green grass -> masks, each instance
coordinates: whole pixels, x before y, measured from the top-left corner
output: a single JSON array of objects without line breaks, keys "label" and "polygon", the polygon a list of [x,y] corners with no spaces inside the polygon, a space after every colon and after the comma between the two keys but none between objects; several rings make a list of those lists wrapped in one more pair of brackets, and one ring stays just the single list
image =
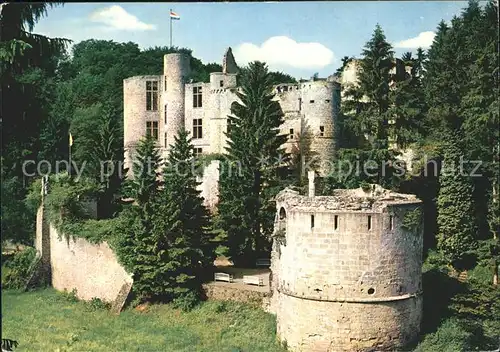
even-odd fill
[{"label": "green grass", "polygon": [[260,310],[243,304],[213,301],[205,302],[190,312],[182,312],[168,305],[152,305],[144,313],[130,308],[117,316],[106,310],[91,310],[89,305],[82,302],[72,302],[52,289],[47,289],[24,293],[10,290],[2,291],[2,337],[18,341],[19,345],[16,351],[128,351],[217,352],[284,352],[276,341],[274,316]]}]

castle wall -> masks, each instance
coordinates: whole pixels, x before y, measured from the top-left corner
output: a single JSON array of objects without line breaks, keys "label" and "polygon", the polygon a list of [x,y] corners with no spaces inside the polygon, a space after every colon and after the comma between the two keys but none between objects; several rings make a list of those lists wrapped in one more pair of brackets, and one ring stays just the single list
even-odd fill
[{"label": "castle wall", "polygon": [[99,244],[92,244],[81,238],[70,238],[68,241],[63,235],[60,240],[58,232],[53,226],[50,226],[50,259],[52,278],[52,286],[59,291],[67,290],[69,292],[76,288],[78,298],[86,300],[89,300],[95,297],[107,302],[111,302],[115,300],[124,284],[133,282],[132,278],[118,262],[116,256],[106,242]]},{"label": "castle wall", "polygon": [[158,81],[160,91],[161,89],[162,76],[136,76],[123,80],[124,94],[124,157],[125,167],[130,167],[133,156],[133,152],[139,141],[146,133],[146,121],[160,121],[160,110],[156,111],[146,111],[146,81]]},{"label": "castle wall", "polygon": [[340,351],[362,351],[372,348],[390,350],[399,349],[417,337],[422,316],[421,274],[423,239],[421,229],[409,230],[403,228],[402,223],[406,213],[420,206],[418,200],[392,204],[361,210],[346,209],[343,203],[350,207],[355,203],[352,198],[341,199],[334,197],[306,197],[297,195],[288,199],[278,195],[277,214],[284,212],[284,219],[277,220],[276,226],[285,230],[284,240],[274,240],[272,256],[271,311],[276,314],[278,334],[294,352],[303,351],[335,352]]},{"label": "castle wall", "polygon": [[[293,129],[294,134],[294,138],[289,138],[285,146],[289,153],[297,142],[296,140],[299,133],[310,140],[310,151],[320,160],[324,161],[332,158],[335,148],[335,127],[338,114],[339,96],[338,92],[340,88],[336,83],[330,81],[320,80],[296,84],[287,84],[279,85],[276,89],[276,98],[279,102],[285,116],[285,122],[280,129],[283,134],[290,135],[290,129]],[[320,165],[318,172],[324,174],[328,172],[326,165]]]},{"label": "castle wall", "polygon": [[176,136],[179,130],[185,127],[185,81],[190,72],[190,60],[188,55],[184,54],[168,54],[164,56],[164,74],[166,78],[166,90],[163,95],[162,99],[163,103],[167,105],[167,123],[162,132],[163,137],[165,132],[167,136],[167,152],[170,145],[174,144]]},{"label": "castle wall", "polygon": [[[210,98],[210,85],[206,83],[195,83],[191,84],[186,84],[184,100],[185,100],[185,129],[190,132],[190,136],[193,137],[193,119],[202,119],[202,139],[192,139],[192,144],[196,147],[201,147],[204,153],[209,153],[211,148],[210,141],[210,134],[211,136],[210,122],[211,112],[209,106]],[[202,107],[193,107],[193,87],[202,87]]]},{"label": "castle wall", "polygon": [[219,193],[218,189],[219,171],[220,163],[218,160],[214,160],[204,168],[204,172],[202,177],[198,181],[202,183],[198,186],[198,190],[201,191],[201,196],[204,200],[204,205],[211,211],[215,211],[216,206],[218,202],[218,197]]},{"label": "castle wall", "polygon": [[396,350],[402,341],[408,341],[417,335],[421,318],[422,306],[422,298],[418,297],[405,300],[375,304],[344,302],[333,302],[306,300],[299,297],[280,295],[279,301],[280,305],[277,317],[277,335],[286,337],[287,345],[291,347],[291,351],[302,352],[377,351],[382,350],[391,351]]}]

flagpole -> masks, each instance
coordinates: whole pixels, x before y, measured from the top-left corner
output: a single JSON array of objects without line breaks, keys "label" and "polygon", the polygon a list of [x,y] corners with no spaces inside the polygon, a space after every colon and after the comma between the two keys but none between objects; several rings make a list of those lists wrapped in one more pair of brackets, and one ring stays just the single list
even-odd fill
[{"label": "flagpole", "polygon": [[170,48],[172,48],[172,17],[170,13],[172,12],[172,9],[170,9],[169,17],[170,21]]}]

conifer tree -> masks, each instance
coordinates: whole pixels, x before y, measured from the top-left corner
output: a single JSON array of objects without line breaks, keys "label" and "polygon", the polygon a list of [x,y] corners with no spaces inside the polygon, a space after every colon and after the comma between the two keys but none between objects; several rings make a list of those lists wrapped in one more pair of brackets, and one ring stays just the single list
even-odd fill
[{"label": "conifer tree", "polygon": [[134,176],[122,186],[128,188],[125,193],[134,198],[137,205],[129,205],[122,212],[117,225],[123,235],[118,238],[114,239],[115,248],[118,258],[128,271],[133,274],[134,281],[133,290],[139,301],[143,301],[156,299],[158,281],[155,280],[154,275],[158,269],[157,240],[152,232],[153,228],[154,210],[160,184],[158,176],[161,165],[161,159],[156,142],[151,136],[147,136],[138,143],[134,157],[132,171]]},{"label": "conifer tree", "polygon": [[[359,61],[360,65],[357,84],[346,89],[341,113],[342,119],[342,134],[356,136],[357,138],[351,138],[348,148],[339,150],[334,164],[335,168],[326,181],[325,189],[358,187],[363,183],[377,183],[385,187],[392,188],[396,187],[397,180],[394,176],[395,172],[394,168],[395,152],[388,150],[389,130],[389,122],[391,115],[390,83],[394,76],[390,72],[394,65],[394,53],[381,28],[377,25],[370,40],[366,44],[362,52],[362,57]],[[356,169],[349,172],[341,168],[342,164],[349,164],[356,168],[356,164],[361,166]],[[365,162],[368,167],[365,171]]]},{"label": "conifer tree", "polygon": [[151,135],[146,135],[139,143],[136,149],[132,165],[133,177],[128,183],[131,197],[135,199],[140,206],[151,204],[148,200],[152,200],[157,193],[160,184],[159,179],[159,174],[162,163],[160,154],[158,148],[157,142]]},{"label": "conifer tree", "polygon": [[157,262],[155,269],[149,276],[155,283],[155,295],[164,297],[168,300],[183,300],[190,304],[194,303],[199,297],[201,290],[201,271],[212,263],[215,258],[210,238],[208,213],[199,192],[196,188],[198,184],[194,168],[193,147],[187,131],[181,130],[177,135],[169,153],[168,159],[163,174],[163,188],[155,207],[153,232],[156,244],[153,254]]},{"label": "conifer tree", "polygon": [[437,201],[438,205],[438,215],[437,219],[438,225],[437,247],[445,256],[450,264],[457,266],[461,265],[468,252],[474,248],[477,229],[472,195],[473,189],[469,174],[470,170],[461,166],[461,159],[463,147],[460,142],[460,137],[458,133],[450,131],[446,136],[446,140],[443,146],[444,159],[439,182],[440,187]]},{"label": "conifer tree", "polygon": [[222,164],[220,182],[220,196],[218,224],[226,233],[228,253],[235,264],[252,264],[256,256],[270,247],[268,237],[272,231],[275,210],[271,198],[280,188],[280,181],[285,178],[284,170],[288,159],[282,147],[287,137],[279,134],[279,127],[283,122],[283,113],[278,102],[273,100],[272,83],[267,66],[260,62],[252,62],[241,74],[241,93],[236,93],[240,101],[232,104],[229,119],[227,160]]},{"label": "conifer tree", "polygon": [[358,134],[368,136],[373,146],[387,147],[387,125],[389,118],[388,110],[390,105],[389,96],[389,86],[391,78],[390,70],[394,67],[394,53],[390,44],[388,43],[381,27],[377,24],[371,39],[366,44],[362,52],[362,57],[360,61],[360,71],[358,75],[358,81],[359,85],[350,90],[346,91],[346,99],[344,104],[346,113],[355,112],[352,116],[352,127]]}]

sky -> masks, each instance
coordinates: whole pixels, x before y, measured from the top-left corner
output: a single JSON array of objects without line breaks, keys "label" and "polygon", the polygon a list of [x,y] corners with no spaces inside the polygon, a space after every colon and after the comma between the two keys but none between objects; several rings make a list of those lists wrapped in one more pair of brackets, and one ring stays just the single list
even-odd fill
[{"label": "sky", "polygon": [[70,38],[75,43],[88,39],[100,39],[137,43],[141,49],[157,46],[168,46],[170,39],[170,23],[169,14],[170,8],[180,16],[180,20],[173,21],[173,45],[192,49],[193,55],[205,63],[212,62],[222,63],[222,58],[227,47],[231,47],[238,66],[254,60],[265,61],[271,69],[285,72],[297,78],[308,78],[317,72],[321,78],[333,74],[341,64],[341,58],[345,56],[359,57],[363,47],[370,38],[377,23],[381,25],[388,40],[393,46],[397,56],[407,51],[415,51],[417,47],[428,48],[432,42],[438,23],[442,20],[448,22],[467,5],[464,1],[334,1],[330,2],[240,2],[212,3],[208,2],[188,3],[67,3],[62,7],[49,9],[48,15],[40,20],[35,27],[34,32],[52,37]]}]

